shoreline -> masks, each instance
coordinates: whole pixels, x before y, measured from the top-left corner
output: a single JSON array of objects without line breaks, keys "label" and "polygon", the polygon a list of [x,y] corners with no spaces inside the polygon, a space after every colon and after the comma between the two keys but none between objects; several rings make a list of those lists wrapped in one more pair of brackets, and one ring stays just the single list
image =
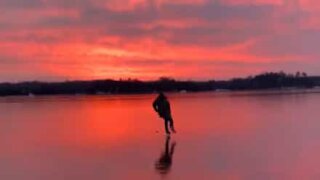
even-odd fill
[{"label": "shoreline", "polygon": [[[165,93],[169,95],[187,95],[207,93],[219,95],[243,96],[256,95],[283,95],[306,94],[315,94],[320,93],[320,87],[316,87],[312,88],[286,88],[278,89],[280,88],[268,89],[258,89],[236,90],[219,90],[197,91],[196,92],[190,91],[166,91]],[[25,97],[33,98],[42,97],[88,97],[86,96],[95,97],[118,97],[131,96],[150,95],[154,95],[158,93],[156,92],[143,92],[141,93],[110,93],[88,94],[82,93],[84,94],[40,94],[18,95],[0,95],[0,98],[20,97],[24,98]]]}]

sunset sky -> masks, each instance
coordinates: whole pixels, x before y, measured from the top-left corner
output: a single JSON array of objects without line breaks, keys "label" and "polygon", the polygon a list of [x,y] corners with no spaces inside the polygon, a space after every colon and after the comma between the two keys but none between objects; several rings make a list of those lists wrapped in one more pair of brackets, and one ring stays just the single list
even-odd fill
[{"label": "sunset sky", "polygon": [[233,77],[243,77],[267,71],[278,71],[283,70],[287,72],[304,71],[312,75],[320,75],[320,0],[315,0],[0,0],[0,82],[8,81],[12,82],[30,80],[53,81],[76,80],[74,79],[138,78],[144,80],[156,79],[161,76],[168,76],[178,79],[192,79],[196,80],[217,79],[227,79]]}]

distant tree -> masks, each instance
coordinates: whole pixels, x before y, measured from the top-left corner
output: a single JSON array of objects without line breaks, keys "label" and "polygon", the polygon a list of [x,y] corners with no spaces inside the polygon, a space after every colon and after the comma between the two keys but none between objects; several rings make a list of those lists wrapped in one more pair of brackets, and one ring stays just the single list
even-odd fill
[{"label": "distant tree", "polygon": [[226,81],[213,81],[215,80],[207,81],[179,81],[169,77],[161,77],[156,81],[140,81],[136,79],[121,79],[117,81],[109,79],[104,80],[82,81],[70,81],[54,83],[40,82],[5,83],[0,83],[0,96],[17,95],[27,95],[31,93],[35,95],[43,95],[66,94],[74,95],[75,94],[100,94],[105,93],[109,94],[142,93],[150,93],[158,90],[176,92],[182,91],[182,90],[194,92],[216,90],[220,89],[231,90],[246,90],[273,89],[290,87],[305,88],[311,88],[315,86],[320,86],[320,77],[310,77],[304,72],[300,72],[295,75],[290,74],[286,74],[282,71],[278,72],[270,72],[259,74],[255,76],[250,76],[246,78],[237,78]]},{"label": "distant tree", "polygon": [[171,82],[176,80],[170,77],[161,77],[160,76],[159,81],[164,82],[170,82],[171,80]]},{"label": "distant tree", "polygon": [[307,77],[308,76],[307,73],[303,72],[302,75],[303,77]]}]

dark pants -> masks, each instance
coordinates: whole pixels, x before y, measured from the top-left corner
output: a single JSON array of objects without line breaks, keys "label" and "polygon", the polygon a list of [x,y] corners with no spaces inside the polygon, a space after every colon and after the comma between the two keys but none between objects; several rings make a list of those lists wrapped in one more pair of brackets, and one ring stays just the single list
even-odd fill
[{"label": "dark pants", "polygon": [[172,118],[170,117],[166,118],[164,118],[165,128],[166,133],[169,134],[170,134],[169,128],[168,127],[168,123],[170,125],[171,131],[175,132],[174,127],[174,123]]}]

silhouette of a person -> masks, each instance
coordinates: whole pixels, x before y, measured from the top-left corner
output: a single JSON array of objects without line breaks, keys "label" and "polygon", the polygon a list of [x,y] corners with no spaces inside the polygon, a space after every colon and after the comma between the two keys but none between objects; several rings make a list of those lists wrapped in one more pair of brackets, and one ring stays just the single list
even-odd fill
[{"label": "silhouette of a person", "polygon": [[175,142],[170,145],[170,136],[167,136],[165,144],[165,148],[160,157],[156,162],[155,165],[156,170],[162,175],[165,175],[169,173],[171,169],[172,161],[172,159],[174,152],[176,144]]},{"label": "silhouette of a person", "polygon": [[156,112],[157,112],[160,117],[164,119],[165,129],[166,132],[169,136],[170,134],[170,130],[169,132],[168,124],[170,124],[170,128],[173,133],[176,133],[174,126],[174,123],[171,114],[171,110],[169,101],[165,95],[163,94],[165,93],[160,92],[158,96],[153,103],[153,107]]}]

